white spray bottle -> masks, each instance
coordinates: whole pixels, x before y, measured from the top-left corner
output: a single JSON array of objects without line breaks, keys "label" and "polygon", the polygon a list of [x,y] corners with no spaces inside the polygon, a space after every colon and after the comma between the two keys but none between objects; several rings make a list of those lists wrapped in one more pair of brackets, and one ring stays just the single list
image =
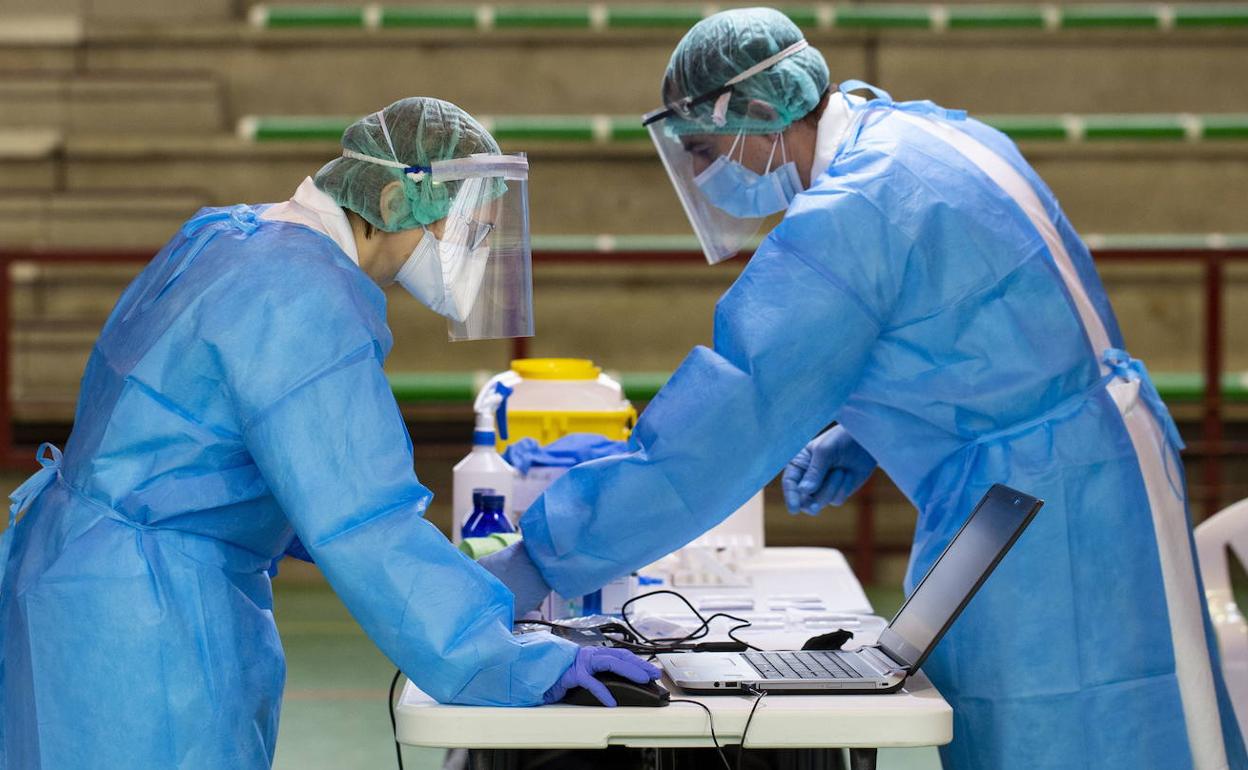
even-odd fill
[{"label": "white spray bottle", "polygon": [[506,402],[513,389],[496,377],[479,395],[474,406],[476,414],[472,451],[453,467],[452,520],[452,540],[457,544],[462,540],[461,529],[472,512],[473,489],[488,488],[505,498],[506,510],[510,510],[517,471],[506,462],[496,449],[496,422],[502,439],[507,439]]}]

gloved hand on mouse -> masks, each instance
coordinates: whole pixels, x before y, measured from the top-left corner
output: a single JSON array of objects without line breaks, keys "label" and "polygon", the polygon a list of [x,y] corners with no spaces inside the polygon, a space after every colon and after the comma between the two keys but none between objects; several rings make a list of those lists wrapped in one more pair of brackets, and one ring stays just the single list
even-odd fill
[{"label": "gloved hand on mouse", "polygon": [[605,706],[614,707],[617,703],[604,684],[596,678],[596,674],[606,672],[614,673],[642,685],[659,678],[662,671],[628,651],[605,647],[582,647],[578,651],[573,663],[543,696],[544,703],[549,704],[562,700],[569,690],[576,687],[581,687],[587,690]]}]

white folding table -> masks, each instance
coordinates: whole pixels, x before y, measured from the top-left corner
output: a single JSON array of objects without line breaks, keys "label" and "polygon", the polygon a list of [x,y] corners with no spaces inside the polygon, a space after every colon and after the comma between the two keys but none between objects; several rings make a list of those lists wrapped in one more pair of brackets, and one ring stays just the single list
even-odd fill
[{"label": "white folding table", "polygon": [[[600,749],[610,746],[663,749],[713,747],[707,712],[692,703],[675,703],[663,708],[592,708],[559,704],[529,709],[440,705],[407,681],[396,708],[397,739],[401,744],[433,748],[510,749]],[[944,745],[952,739],[952,709],[921,673],[897,693],[878,695],[767,695],[759,705],[743,744],[746,748],[803,749],[850,749],[851,768],[874,768],[876,748]],[[831,549],[797,548],[768,548],[744,569],[753,577],[750,592],[760,610],[771,605],[770,596],[818,594],[827,611],[851,616],[871,612],[870,604],[841,553]],[[675,698],[695,700],[710,708],[720,745],[738,745],[756,696],[692,696],[665,682]],[[773,649],[797,649],[813,632],[793,626],[787,628],[737,632],[742,639]],[[743,589],[678,589],[696,603],[721,595],[739,596]],[[853,644],[871,643],[883,623],[870,617],[859,624]],[[654,612],[680,611],[679,602],[671,597],[654,597],[674,604],[661,606]]]}]

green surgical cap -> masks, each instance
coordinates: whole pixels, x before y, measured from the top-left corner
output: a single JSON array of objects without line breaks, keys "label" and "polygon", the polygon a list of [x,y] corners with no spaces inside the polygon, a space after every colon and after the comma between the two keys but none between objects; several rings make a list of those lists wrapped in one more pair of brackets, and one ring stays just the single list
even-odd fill
[{"label": "green surgical cap", "polygon": [[[394,102],[380,112],[385,122],[384,131],[378,112],[360,119],[346,129],[342,138],[342,148],[367,156],[428,169],[433,162],[483,153],[496,154],[501,152],[496,141],[481,124],[455,104],[433,98],[413,97]],[[344,208],[355,212],[378,229],[394,232],[427,225],[447,217],[459,182],[433,183],[428,174],[419,182],[406,175],[403,170],[340,156],[326,164],[314,175],[314,184]],[[396,181],[402,183],[407,206],[403,210],[391,211],[388,225],[381,209],[381,192],[389,184]]]},{"label": "green surgical cap", "polygon": [[[724,86],[731,78],[802,40],[804,35],[784,13],[768,8],[742,8],[716,13],[692,27],[675,49],[664,76],[662,94],[664,104],[671,105],[683,98],[695,98]],[[712,121],[715,99],[696,105],[690,118],[675,116],[668,121],[668,129],[677,134],[702,133],[768,133],[781,131],[814,110],[829,86],[829,72],[823,56],[812,46],[793,54],[734,86],[723,126],[716,126]],[[763,102],[775,109],[774,116],[747,109],[751,99]]]}]

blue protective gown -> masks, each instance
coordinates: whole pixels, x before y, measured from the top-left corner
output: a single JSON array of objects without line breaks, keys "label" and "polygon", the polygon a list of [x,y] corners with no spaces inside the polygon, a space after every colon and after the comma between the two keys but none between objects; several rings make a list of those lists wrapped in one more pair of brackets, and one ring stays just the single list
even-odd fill
[{"label": "blue protective gown", "polygon": [[894,104],[885,97],[857,108],[854,122],[828,168],[797,199],[717,306],[713,348],[696,347],[641,416],[626,454],[571,469],[521,519],[528,550],[550,584],[563,595],[578,595],[689,542],[744,503],[829,422],[838,421],[867,449],[919,511],[907,588],[927,570],[992,483],[1005,483],[1048,502],[924,667],[954,709],[954,741],[941,751],[946,768],[1037,770],[1248,767],[1216,661],[1196,577],[1174,425],[1139,363],[1123,354],[1121,334],[1089,254],[1050,193],[1006,137],[978,122],[925,103]]},{"label": "blue protective gown", "polygon": [[44,459],[47,467],[15,494],[15,508],[27,512],[4,536],[0,552],[10,552],[0,591],[0,769],[77,768],[266,768],[272,761],[285,671],[266,569],[298,536],[368,636],[423,690],[441,701],[496,705],[535,705],[576,655],[574,646],[545,634],[512,637],[512,596],[502,584],[471,563],[423,515],[432,495],[414,476],[411,443],[381,366],[391,346],[383,292],[327,237],[304,226],[258,220],[259,208],[240,206],[197,213],[126,290],[98,338],[83,379],[75,426],[64,455]]}]

